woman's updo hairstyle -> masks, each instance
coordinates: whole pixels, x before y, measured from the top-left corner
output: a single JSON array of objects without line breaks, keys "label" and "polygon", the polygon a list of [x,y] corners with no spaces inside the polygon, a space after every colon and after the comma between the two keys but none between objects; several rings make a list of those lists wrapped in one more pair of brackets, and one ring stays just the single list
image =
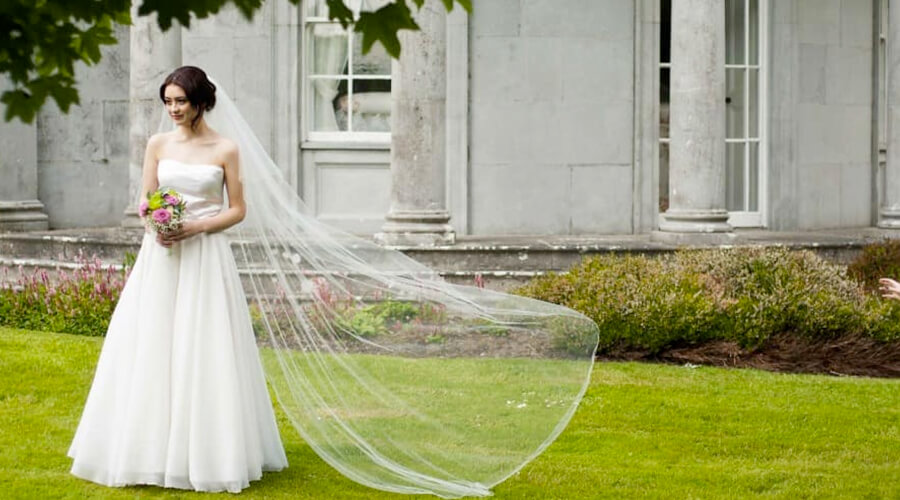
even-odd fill
[{"label": "woman's updo hairstyle", "polygon": [[173,84],[183,89],[192,107],[197,110],[197,115],[191,120],[191,128],[195,127],[197,122],[201,119],[205,111],[212,110],[216,102],[216,87],[207,77],[206,73],[200,68],[193,66],[181,66],[168,75],[159,89],[160,98],[165,104],[165,90],[167,86]]}]

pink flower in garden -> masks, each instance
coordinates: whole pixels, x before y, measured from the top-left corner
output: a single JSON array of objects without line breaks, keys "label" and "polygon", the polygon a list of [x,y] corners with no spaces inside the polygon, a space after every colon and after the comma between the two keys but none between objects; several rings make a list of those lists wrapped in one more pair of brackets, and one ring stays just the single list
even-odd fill
[{"label": "pink flower in garden", "polygon": [[152,216],[154,221],[160,224],[165,224],[169,222],[171,218],[171,213],[163,208],[153,211]]},{"label": "pink flower in garden", "polygon": [[149,205],[147,201],[144,201],[140,204],[139,209],[139,213],[142,217],[147,215],[149,211]]}]

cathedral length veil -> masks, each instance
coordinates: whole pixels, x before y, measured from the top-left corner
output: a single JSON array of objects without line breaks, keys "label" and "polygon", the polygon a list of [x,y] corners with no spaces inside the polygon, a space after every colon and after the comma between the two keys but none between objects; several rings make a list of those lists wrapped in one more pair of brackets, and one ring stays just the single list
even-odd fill
[{"label": "cathedral length veil", "polygon": [[267,378],[283,410],[307,443],[329,464],[354,481],[382,490],[405,493],[428,493],[447,498],[491,495],[490,488],[515,473],[546,448],[565,429],[587,387],[598,340],[597,326],[587,317],[563,307],[523,297],[447,283],[436,272],[397,251],[387,249],[318,222],[283,177],[229,97],[219,85],[216,108],[206,115],[210,127],[239,145],[242,181],[248,209],[245,221],[230,230],[233,252],[250,300],[251,313]]}]

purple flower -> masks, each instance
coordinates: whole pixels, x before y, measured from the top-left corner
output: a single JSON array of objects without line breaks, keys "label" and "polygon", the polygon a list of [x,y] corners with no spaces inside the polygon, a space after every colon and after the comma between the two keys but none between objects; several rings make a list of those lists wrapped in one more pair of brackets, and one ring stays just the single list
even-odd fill
[{"label": "purple flower", "polygon": [[167,194],[163,196],[166,203],[172,206],[177,206],[179,203],[179,199],[172,195]]},{"label": "purple flower", "polygon": [[147,215],[149,211],[149,205],[147,201],[144,201],[140,204],[139,209],[139,215],[143,217]]},{"label": "purple flower", "polygon": [[160,208],[152,212],[152,216],[154,221],[160,224],[166,224],[170,221],[171,217],[170,212],[165,209]]}]

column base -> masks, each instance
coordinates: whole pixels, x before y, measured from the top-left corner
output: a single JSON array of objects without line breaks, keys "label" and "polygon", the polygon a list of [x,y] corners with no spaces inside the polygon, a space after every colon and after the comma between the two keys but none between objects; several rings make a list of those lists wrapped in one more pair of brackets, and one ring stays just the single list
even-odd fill
[{"label": "column base", "polygon": [[47,230],[49,227],[49,216],[43,212],[44,206],[39,200],[24,200],[22,201],[0,201],[0,232],[13,232],[36,231]]},{"label": "column base", "polygon": [[386,246],[428,246],[451,245],[455,243],[455,232],[448,222],[451,216],[445,211],[408,211],[406,212],[392,212],[387,215],[387,221],[382,228],[382,232],[374,234],[374,239],[378,244]]},{"label": "column base", "polygon": [[891,229],[893,230],[900,229],[900,210],[894,209],[888,209],[887,208],[879,210],[879,220],[876,226],[883,229]]},{"label": "column base", "polygon": [[651,240],[679,245],[710,244],[715,245],[730,244],[734,242],[736,236],[731,225],[727,222],[729,215],[725,210],[676,210],[668,210],[660,216],[659,230],[651,233]]},{"label": "column base", "polygon": [[130,206],[125,209],[124,213],[124,217],[120,224],[122,227],[131,228],[142,227],[144,226],[143,222],[139,216],[136,207]]},{"label": "column base", "polygon": [[660,231],[667,232],[702,233],[728,233],[733,231],[733,227],[727,222],[729,215],[727,211],[723,210],[682,210],[674,209],[661,214],[659,227]]}]

